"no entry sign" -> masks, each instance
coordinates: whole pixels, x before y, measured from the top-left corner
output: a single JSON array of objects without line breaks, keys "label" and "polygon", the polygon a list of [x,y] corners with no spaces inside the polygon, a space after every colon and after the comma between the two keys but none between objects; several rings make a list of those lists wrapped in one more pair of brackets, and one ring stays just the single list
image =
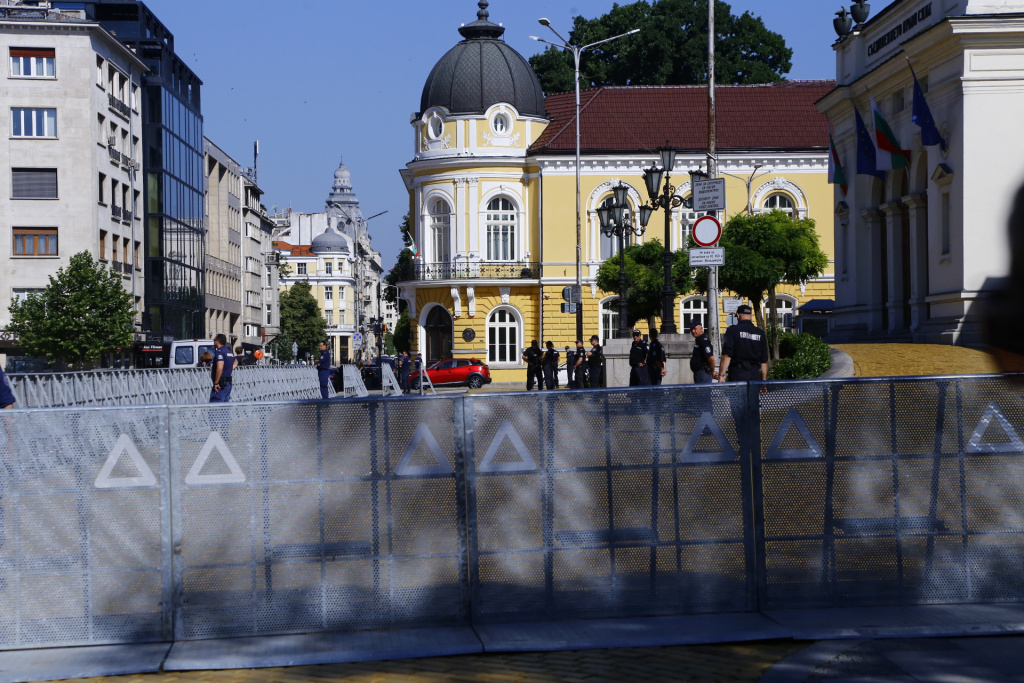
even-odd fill
[{"label": "no entry sign", "polygon": [[710,247],[716,245],[720,238],[722,230],[720,222],[713,216],[703,216],[695,221],[692,231],[692,235],[695,242],[702,247]]}]

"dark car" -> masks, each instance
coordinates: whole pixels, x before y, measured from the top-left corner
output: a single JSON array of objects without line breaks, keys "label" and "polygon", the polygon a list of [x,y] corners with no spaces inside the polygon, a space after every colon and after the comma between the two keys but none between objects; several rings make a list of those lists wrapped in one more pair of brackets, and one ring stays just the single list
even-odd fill
[{"label": "dark car", "polygon": [[[484,362],[477,359],[451,359],[441,361],[427,368],[426,373],[433,385],[462,385],[475,389],[492,382],[488,367]],[[411,385],[418,389],[420,372],[413,372],[410,376]]]},{"label": "dark car", "polygon": [[396,364],[393,358],[387,356],[383,356],[374,360],[373,364],[364,365],[362,369],[362,379],[367,389],[382,389],[382,375],[381,364],[384,363],[391,367],[393,373],[395,370]]}]

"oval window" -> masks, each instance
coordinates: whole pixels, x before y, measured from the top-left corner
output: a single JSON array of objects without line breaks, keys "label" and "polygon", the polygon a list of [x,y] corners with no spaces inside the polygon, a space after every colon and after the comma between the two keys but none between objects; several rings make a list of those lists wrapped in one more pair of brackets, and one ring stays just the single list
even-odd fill
[{"label": "oval window", "polygon": [[495,133],[500,135],[504,135],[508,134],[509,128],[509,118],[504,114],[499,113],[495,115],[492,121],[492,126]]},{"label": "oval window", "polygon": [[443,121],[437,114],[433,114],[430,119],[428,125],[429,134],[432,139],[439,139],[443,132]]}]

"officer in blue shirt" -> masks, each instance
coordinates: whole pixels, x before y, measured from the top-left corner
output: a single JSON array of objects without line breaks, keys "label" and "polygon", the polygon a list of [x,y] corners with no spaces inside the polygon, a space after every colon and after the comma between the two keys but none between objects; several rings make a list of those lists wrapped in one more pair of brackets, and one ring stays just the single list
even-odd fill
[{"label": "officer in blue shirt", "polygon": [[13,408],[16,401],[13,391],[6,376],[2,368],[0,368],[0,409]]},{"label": "officer in blue shirt", "polygon": [[227,344],[227,340],[225,334],[218,334],[214,339],[215,350],[213,354],[212,377],[214,385],[210,398],[210,402],[229,402],[232,384],[232,374],[234,367],[234,356]]},{"label": "officer in blue shirt", "polygon": [[331,355],[326,342],[322,340],[319,344],[320,352],[320,356],[317,364],[318,376],[320,385],[321,397],[326,400],[329,396],[329,386],[331,374]]}]

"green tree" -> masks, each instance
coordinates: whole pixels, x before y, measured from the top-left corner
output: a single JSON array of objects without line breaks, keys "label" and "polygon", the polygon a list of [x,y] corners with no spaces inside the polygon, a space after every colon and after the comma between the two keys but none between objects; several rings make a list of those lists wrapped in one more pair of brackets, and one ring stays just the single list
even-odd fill
[{"label": "green tree", "polygon": [[[779,358],[778,335],[774,333],[774,322],[777,318],[776,287],[780,284],[798,285],[824,272],[828,262],[827,255],[821,251],[813,219],[797,219],[784,212],[778,210],[760,214],[735,216],[724,225],[720,246],[725,247],[725,265],[719,268],[719,285],[751,300],[759,328],[768,330],[773,360]],[[767,293],[769,314],[772,330],[767,329],[759,303]],[[702,275],[701,282],[706,292],[706,275]]]},{"label": "green tree", "polygon": [[393,330],[393,339],[394,349],[399,352],[406,351],[412,352],[412,330],[407,308],[404,308],[401,312]]},{"label": "green tree", "polygon": [[311,285],[307,279],[294,285],[280,295],[280,333],[276,340],[276,354],[279,359],[286,361],[293,360],[291,347],[294,342],[298,345],[299,358],[305,357],[306,353],[314,354],[318,349],[319,342],[325,339],[326,321],[323,317],[316,301],[311,292]]},{"label": "green tree", "polygon": [[[630,4],[616,5],[605,15],[590,20],[576,16],[568,39],[572,44],[586,45],[639,27],[640,32],[584,52],[581,61],[581,88],[608,85],[691,85],[707,83],[708,0],[661,0],[653,3],[641,0]],[[726,2],[717,1],[715,7],[716,51],[716,82],[732,84],[750,84],[782,81],[791,68],[792,50],[787,47],[782,36],[767,29],[762,20],[748,12],[735,16]],[[546,93],[567,92],[574,89],[574,61],[570,52],[549,46],[545,51],[531,57],[530,61]]]},{"label": "green tree", "polygon": [[11,318],[10,329],[18,334],[23,348],[31,355],[55,360],[63,364],[97,360],[105,353],[130,346],[133,340],[135,314],[132,293],[124,289],[122,276],[95,261],[87,251],[72,255],[68,267],[58,270],[42,293],[34,293],[9,307]]},{"label": "green tree", "polygon": [[[662,313],[664,288],[664,250],[660,241],[656,238],[639,245],[629,245],[623,250],[626,278],[627,326],[632,327],[638,320],[645,319],[650,320]],[[693,290],[694,282],[688,262],[688,252],[683,248],[673,253],[672,279],[676,295],[685,294]],[[620,264],[617,253],[602,263],[597,273],[597,284],[605,292],[618,293]]]}]

